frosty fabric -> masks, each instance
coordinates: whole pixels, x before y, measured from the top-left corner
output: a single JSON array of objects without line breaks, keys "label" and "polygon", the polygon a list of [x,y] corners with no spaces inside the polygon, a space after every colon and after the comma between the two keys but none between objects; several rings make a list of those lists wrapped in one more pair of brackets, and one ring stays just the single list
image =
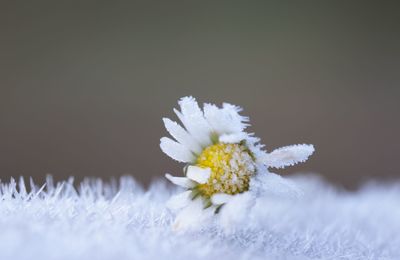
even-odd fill
[{"label": "frosty fabric", "polygon": [[169,197],[179,191],[168,187],[164,181],[156,182],[147,190],[142,189],[132,178],[123,178],[117,183],[105,184],[101,181],[85,181],[74,188],[71,180],[56,184],[49,178],[45,186],[25,185],[22,181],[2,183],[0,190],[0,259],[179,259],[400,259],[400,183],[383,184],[369,183],[355,192],[344,192],[315,177],[301,176],[292,180],[297,186],[302,188],[304,194],[296,199],[289,199],[284,196],[266,194],[256,199],[254,206],[244,216],[230,233],[225,232],[218,222],[206,223],[197,230],[181,233],[172,232],[171,225],[174,217],[164,204]]}]

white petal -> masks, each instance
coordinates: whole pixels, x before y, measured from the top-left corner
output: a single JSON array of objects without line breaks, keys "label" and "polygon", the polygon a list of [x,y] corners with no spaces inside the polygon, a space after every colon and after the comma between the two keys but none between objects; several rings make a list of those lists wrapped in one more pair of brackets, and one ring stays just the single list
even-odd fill
[{"label": "white petal", "polygon": [[262,162],[269,167],[282,168],[294,165],[298,163],[306,161],[311,154],[315,151],[313,145],[301,144],[303,145],[293,145],[280,148],[277,149],[268,154],[266,154],[264,158],[261,159]]},{"label": "white petal", "polygon": [[191,188],[195,186],[196,185],[193,181],[188,178],[184,177],[176,177],[169,174],[165,174],[165,177],[174,184],[185,188]]},{"label": "white petal", "polygon": [[167,202],[166,205],[169,209],[174,210],[178,210],[183,208],[187,206],[191,201],[191,195],[192,191],[186,191],[184,192],[183,192],[171,197]]},{"label": "white petal", "polygon": [[202,111],[193,97],[183,97],[178,102],[181,108],[181,112],[174,110],[177,115],[184,125],[185,127],[192,136],[204,147],[209,146],[212,142],[210,136],[211,136],[212,130],[209,124],[206,120]]},{"label": "white petal", "polygon": [[252,189],[259,195],[263,197],[270,197],[268,198],[276,197],[288,199],[295,199],[301,196],[303,193],[301,189],[297,187],[297,185],[289,179],[284,178],[274,173],[267,172],[258,174],[256,178],[252,183]]},{"label": "white petal", "polygon": [[233,198],[221,208],[219,219],[223,228],[226,233],[230,233],[234,231],[237,227],[244,226],[240,224],[248,220],[247,217],[250,210],[255,203],[255,199],[254,195],[250,192],[244,192],[246,193],[237,194],[231,197]]},{"label": "white petal", "polygon": [[193,152],[198,154],[201,153],[202,149],[201,147],[193,137],[183,128],[180,125],[173,121],[167,118],[163,118],[164,124],[167,130],[179,143],[183,145],[189,149]]},{"label": "white petal", "polygon": [[211,198],[211,202],[215,205],[221,205],[226,203],[230,201],[233,197],[232,195],[221,193],[216,193],[218,194],[214,194]]},{"label": "white petal", "polygon": [[215,211],[215,207],[212,206],[208,208],[204,209],[204,205],[202,199],[198,198],[189,203],[188,206],[183,209],[177,216],[174,222],[173,227],[174,230],[180,232],[191,230],[199,229],[210,221],[214,215]]},{"label": "white petal", "polygon": [[219,141],[223,143],[238,143],[245,139],[246,139],[247,136],[246,133],[242,132],[234,134],[226,134],[222,135],[219,137]]},{"label": "white petal", "polygon": [[161,141],[160,146],[163,152],[173,159],[178,161],[181,162],[192,162],[196,159],[195,158],[191,151],[181,144],[176,142],[169,138],[165,137],[164,137],[159,141]]},{"label": "white petal", "polygon": [[248,125],[249,118],[245,116],[242,116],[238,113],[242,111],[242,108],[238,106],[227,103],[223,103],[223,105],[222,109],[226,115],[227,114],[228,114],[231,120],[231,122],[230,127],[232,132],[240,132],[244,130],[249,124]]},{"label": "white petal", "polygon": [[204,104],[204,115],[206,119],[213,129],[217,134],[221,134],[226,133],[226,124],[223,119],[222,121],[221,115],[221,111],[216,105],[212,104]]},{"label": "white petal", "polygon": [[230,104],[224,103],[222,108],[218,108],[218,107],[212,104],[204,104],[204,113],[205,117],[214,130],[219,135],[225,134],[240,133],[246,128],[247,124],[243,122],[248,121],[248,118],[240,116],[238,112],[242,109]]},{"label": "white petal", "polygon": [[208,180],[211,175],[211,169],[209,168],[202,168],[195,166],[188,166],[187,171],[186,173],[188,178],[197,182],[201,184],[203,184],[207,183]]}]

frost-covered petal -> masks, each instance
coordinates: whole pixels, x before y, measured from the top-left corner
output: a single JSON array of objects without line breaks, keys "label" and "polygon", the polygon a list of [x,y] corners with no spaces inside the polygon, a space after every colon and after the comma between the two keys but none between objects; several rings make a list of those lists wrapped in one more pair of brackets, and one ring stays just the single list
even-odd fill
[{"label": "frost-covered petal", "polygon": [[232,196],[231,200],[227,203],[221,208],[219,220],[221,225],[225,231],[225,232],[229,233],[234,231],[236,227],[244,226],[239,223],[246,222],[246,217],[250,209],[255,203],[255,196],[250,192],[243,193]]},{"label": "frost-covered petal", "polygon": [[204,104],[204,115],[207,120],[212,127],[215,132],[220,135],[225,134],[237,133],[241,132],[246,128],[247,124],[243,123],[248,121],[247,117],[240,116],[238,112],[241,111],[241,108],[227,103],[224,103],[222,108],[218,108],[218,107],[212,104]]},{"label": "frost-covered petal", "polygon": [[192,191],[190,190],[188,191],[186,191],[173,196],[167,201],[166,205],[169,209],[173,210],[177,210],[181,209],[185,207],[190,203],[191,203],[191,195]]},{"label": "frost-covered petal", "polygon": [[169,174],[165,174],[165,177],[174,184],[185,188],[192,188],[196,185],[195,182],[194,182],[188,178],[184,177],[176,177]]},{"label": "frost-covered petal", "polygon": [[221,205],[226,203],[233,199],[233,195],[226,194],[222,193],[216,193],[218,194],[214,194],[211,198],[211,202],[215,205]]},{"label": "frost-covered petal", "polygon": [[193,152],[198,154],[202,151],[201,147],[195,139],[184,129],[178,124],[175,122],[167,118],[163,118],[164,124],[167,130],[171,135],[173,137],[181,144],[188,148],[189,149]]},{"label": "frost-covered petal", "polygon": [[165,137],[162,137],[160,141],[160,146],[163,152],[173,159],[182,162],[192,162],[196,159],[195,158],[192,152],[187,148],[181,144],[176,142],[169,138]]},{"label": "frost-covered petal", "polygon": [[213,129],[217,134],[225,133],[226,128],[223,122],[221,122],[221,113],[220,108],[213,104],[209,104],[208,103],[204,104],[204,115],[206,119]]},{"label": "frost-covered petal", "polygon": [[249,121],[249,117],[245,116],[242,116],[238,113],[242,111],[242,107],[227,103],[223,103],[222,110],[227,114],[228,114],[231,120],[232,124],[230,124],[231,130],[233,132],[239,132],[244,130],[250,124],[246,123]]},{"label": "frost-covered petal", "polygon": [[294,199],[300,197],[303,193],[301,189],[290,180],[274,173],[266,172],[267,173],[258,174],[256,178],[252,181],[251,185],[253,192],[260,196],[269,197],[277,197],[290,199]]},{"label": "frost-covered petal", "polygon": [[241,141],[246,139],[247,135],[246,133],[242,132],[238,133],[232,134],[226,134],[222,135],[219,137],[219,141],[223,143],[237,143],[241,142]]},{"label": "frost-covered petal", "polygon": [[268,166],[268,167],[283,168],[287,166],[291,166],[296,164],[302,162],[306,161],[311,154],[315,151],[313,145],[303,144],[299,144],[297,145],[293,145],[279,148],[267,154],[262,158],[262,162]]},{"label": "frost-covered petal", "polygon": [[178,214],[173,224],[173,230],[180,232],[186,231],[192,229],[198,229],[212,219],[215,212],[215,207],[212,206],[204,209],[204,204],[201,198],[198,198],[189,203],[187,207],[183,208]]},{"label": "frost-covered petal", "polygon": [[202,168],[195,166],[188,166],[187,171],[186,173],[188,178],[197,182],[198,183],[202,184],[207,183],[207,182],[211,175],[211,169],[209,168]]},{"label": "frost-covered petal", "polygon": [[183,97],[178,102],[180,106],[181,110],[180,112],[174,109],[175,112],[189,133],[204,147],[210,145],[212,142],[210,137],[212,132],[212,130],[209,124],[204,117],[203,112],[198,105],[197,101],[192,97]]}]

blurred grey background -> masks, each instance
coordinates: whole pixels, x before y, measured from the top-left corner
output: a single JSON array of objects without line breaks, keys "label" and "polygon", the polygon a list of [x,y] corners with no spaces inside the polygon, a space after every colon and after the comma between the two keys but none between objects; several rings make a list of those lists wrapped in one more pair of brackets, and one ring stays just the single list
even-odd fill
[{"label": "blurred grey background", "polygon": [[59,180],[71,176],[97,176],[105,179],[128,174],[146,183],[166,172],[180,174],[182,166],[168,158],[159,150],[159,139],[167,134],[160,119],[165,116],[176,118],[171,111],[180,97],[193,94],[200,102],[229,102],[242,106],[252,122],[251,130],[261,137],[269,150],[292,143],[314,143],[317,151],[308,163],[276,172],[283,174],[298,172],[315,172],[343,187],[352,188],[370,178],[390,180],[400,177],[400,128],[399,111],[400,55],[399,8],[396,4],[386,5],[382,2],[355,4],[345,1],[307,4],[301,0],[291,4],[273,2],[209,3],[202,1],[118,2],[114,1],[80,2],[62,1],[38,2],[1,1],[0,8],[0,179],[7,180],[12,176],[33,176],[35,181],[42,182],[47,173]]}]

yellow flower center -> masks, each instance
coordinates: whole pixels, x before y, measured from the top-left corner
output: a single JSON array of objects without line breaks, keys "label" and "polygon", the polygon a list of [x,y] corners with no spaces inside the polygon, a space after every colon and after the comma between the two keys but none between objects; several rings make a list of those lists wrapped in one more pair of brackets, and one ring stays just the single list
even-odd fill
[{"label": "yellow flower center", "polygon": [[197,188],[200,193],[204,196],[209,197],[216,193],[235,194],[244,192],[249,189],[250,178],[255,172],[255,164],[251,154],[247,147],[241,144],[233,144],[217,143],[204,149],[197,159],[197,162],[196,166],[203,168],[211,168],[211,176],[207,183],[198,185]]}]

